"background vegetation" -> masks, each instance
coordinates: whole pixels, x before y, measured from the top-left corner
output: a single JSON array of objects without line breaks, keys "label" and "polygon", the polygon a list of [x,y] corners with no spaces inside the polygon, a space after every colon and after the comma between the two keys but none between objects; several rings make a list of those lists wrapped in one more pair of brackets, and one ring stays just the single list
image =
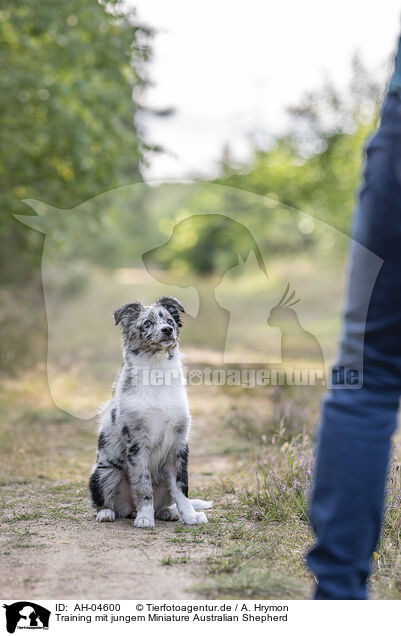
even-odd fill
[{"label": "background vegetation", "polygon": [[[150,80],[152,31],[118,0],[66,0],[62,2],[17,0],[0,8],[0,57],[3,71],[0,77],[0,301],[1,417],[0,441],[3,536],[1,551],[8,593],[46,598],[49,580],[65,599],[70,584],[73,598],[99,580],[82,566],[90,562],[98,573],[103,552],[119,558],[111,535],[93,540],[94,527],[86,494],[87,476],[94,456],[96,423],[77,421],[54,408],[46,376],[47,329],[41,282],[43,235],[14,220],[13,213],[33,213],[21,200],[35,199],[60,209],[70,209],[111,188],[141,181],[143,165],[161,148],[148,146],[141,124],[141,95]],[[291,124],[286,132],[253,149],[250,161],[240,166],[225,148],[212,191],[197,184],[183,198],[177,190],[139,188],[135,199],[109,198],[97,216],[97,200],[78,210],[77,220],[68,226],[75,240],[64,253],[62,214],[53,225],[53,247],[69,276],[68,285],[59,287],[56,275],[50,281],[63,299],[72,297],[71,311],[59,318],[67,346],[77,346],[76,316],[81,308],[87,317],[82,329],[90,330],[109,356],[107,374],[119,342],[107,340],[92,319],[92,296],[101,297],[101,315],[109,316],[109,305],[118,301],[114,276],[126,276],[138,247],[156,230],[162,238],[168,236],[166,219],[180,223],[188,210],[215,211],[213,218],[200,216],[155,259],[157,268],[198,278],[200,294],[209,299],[201,327],[187,317],[184,345],[190,363],[213,363],[215,327],[211,293],[225,271],[247,256],[249,238],[239,226],[228,228],[218,212],[229,208],[241,215],[272,259],[268,269],[277,299],[281,294],[278,271],[290,279],[297,270],[310,284],[304,294],[308,308],[331,307],[343,293],[339,271],[332,271],[332,280],[313,278],[314,256],[323,245],[319,225],[296,211],[301,210],[345,233],[349,231],[365,141],[377,119],[381,89],[355,58],[350,86],[342,92],[329,83],[293,106]],[[207,528],[170,527],[145,539],[134,534],[130,550],[139,545],[158,573],[162,564],[176,571],[191,569],[191,555],[195,555],[198,577],[196,593],[202,596],[272,598],[307,598],[312,581],[303,564],[303,555],[311,540],[307,510],[320,391],[292,388],[259,391],[237,388],[201,387],[190,395],[196,439],[191,482],[215,498],[218,509]],[[399,473],[397,447],[388,491],[386,523],[372,581],[374,595],[379,598],[400,598]],[[263,287],[255,280],[228,280],[225,294],[235,310],[245,311],[243,299],[262,298]],[[130,579],[114,578],[111,563],[107,590],[97,589],[97,598],[138,594]],[[67,266],[84,251],[95,272],[94,286],[88,291],[79,275]],[[63,370],[62,387],[66,406],[78,397],[64,349],[58,357]],[[345,264],[345,241],[334,241],[325,247],[324,261],[333,257]],[[324,324],[327,340],[334,349],[339,324]],[[58,578],[60,544],[66,543],[64,580]],[[256,193],[244,211],[238,206],[248,192]],[[118,551],[128,544],[126,528],[121,528]],[[132,214],[132,204],[143,213],[140,227]],[[103,399],[91,385],[93,408]],[[69,557],[80,563],[68,574]],[[36,563],[49,563],[45,577]],[[92,354],[82,347],[82,363]],[[149,281],[145,279],[140,290],[145,296]],[[240,189],[244,197],[235,197],[233,188]],[[291,232],[295,221],[300,231]]]},{"label": "background vegetation", "polygon": [[[70,209],[107,190],[141,180],[141,168],[159,148],[147,145],[141,125],[141,95],[149,81],[153,30],[139,23],[133,11],[117,0],[107,2],[68,0],[60,5],[46,0],[40,3],[18,1],[0,11],[0,56],[4,69],[0,81],[0,328],[7,327],[8,337],[0,345],[0,356],[6,371],[44,359],[46,343],[40,268],[44,234],[28,230],[12,216],[14,212],[29,213],[24,199],[35,199],[60,209]],[[166,236],[166,216],[178,223],[191,209],[240,212],[263,249],[272,256],[301,255],[323,246],[321,231],[311,220],[298,218],[290,208],[304,211],[342,231],[348,232],[360,172],[363,144],[377,117],[380,88],[355,58],[349,90],[341,92],[328,82],[319,92],[309,94],[291,109],[292,122],[287,132],[254,149],[249,163],[239,166],[231,157],[228,147],[223,153],[215,183],[263,195],[264,199],[251,198],[245,212],[237,207],[244,199],[223,188],[214,190],[211,198],[206,188],[193,188],[185,198],[173,193],[169,200],[155,188],[150,200],[145,190],[139,190],[135,200],[114,199],[103,213],[98,215],[94,201],[91,214],[78,214],[67,255],[63,243],[63,215],[57,215],[54,248],[65,258],[77,259],[85,251],[85,258],[95,264],[110,267],[133,267],[133,253],[155,229]],[[155,263],[159,267],[206,277],[235,265],[232,255],[246,255],[246,237],[240,226],[227,228],[225,217],[198,217],[185,239],[171,244],[169,253]],[[344,249],[344,240],[327,246],[325,258]],[[140,224],[132,213],[133,207],[144,210]],[[19,335],[24,332],[30,333],[28,345]],[[284,203],[277,214],[272,214],[279,202]],[[300,230],[293,233],[294,221]]]},{"label": "background vegetation", "polygon": [[[159,148],[147,146],[140,123],[141,93],[149,81],[152,30],[137,22],[136,15],[118,0],[106,2],[67,0],[61,4],[18,1],[0,11],[0,58],[5,69],[0,80],[0,260],[1,283],[24,280],[38,273],[43,237],[28,231],[11,217],[13,212],[27,210],[21,199],[38,199],[58,208],[71,208],[106,190],[141,180],[141,167]],[[361,163],[363,142],[373,125],[380,95],[379,86],[355,58],[349,90],[344,94],[328,83],[318,92],[309,94],[291,109],[292,123],[288,131],[269,142],[266,147],[256,147],[248,165],[237,165],[230,157],[229,148],[224,151],[216,182],[257,193],[287,205],[311,214],[344,232],[348,232]],[[221,237],[217,227],[209,228],[206,222],[197,228],[199,248],[179,255],[193,270],[201,274],[210,273]],[[288,234],[270,225],[266,208],[248,211],[257,218],[261,232],[273,251],[305,250],[314,239],[306,226],[302,242],[288,244]],[[119,228],[119,248],[129,256],[129,234]],[[242,240],[231,233],[231,242]],[[208,264],[205,270],[205,254],[207,250]]]}]

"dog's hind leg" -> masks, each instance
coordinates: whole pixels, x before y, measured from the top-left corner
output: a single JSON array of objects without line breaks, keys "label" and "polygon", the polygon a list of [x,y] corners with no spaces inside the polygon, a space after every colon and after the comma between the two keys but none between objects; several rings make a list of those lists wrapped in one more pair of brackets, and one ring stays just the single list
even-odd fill
[{"label": "dog's hind leg", "polygon": [[96,517],[96,521],[101,522],[111,522],[115,521],[115,512],[111,509],[108,508],[104,508],[99,511]]},{"label": "dog's hind leg", "polygon": [[161,520],[168,521],[176,521],[180,519],[180,517],[176,504],[167,507],[165,507],[161,509],[156,512],[156,518]]},{"label": "dog's hind leg", "polygon": [[198,499],[190,499],[190,503],[191,503],[195,511],[198,511],[210,509],[213,505],[213,501],[202,500]]},{"label": "dog's hind leg", "polygon": [[[160,509],[156,510],[156,518],[167,521],[175,521],[180,519],[180,517],[176,504],[173,504]],[[209,509],[213,506],[213,501],[208,501],[196,499],[188,499],[195,511],[200,511]]]},{"label": "dog's hind leg", "polygon": [[92,472],[89,483],[89,487],[93,502],[98,511],[96,519],[100,522],[115,521],[115,491],[122,477],[122,472],[116,467],[104,462],[96,464]]}]

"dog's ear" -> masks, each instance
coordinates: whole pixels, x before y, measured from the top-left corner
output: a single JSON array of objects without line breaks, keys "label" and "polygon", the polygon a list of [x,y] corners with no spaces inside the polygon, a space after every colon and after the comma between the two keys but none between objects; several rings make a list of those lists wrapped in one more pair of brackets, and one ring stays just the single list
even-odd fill
[{"label": "dog's ear", "polygon": [[114,313],[115,325],[122,323],[123,327],[128,320],[136,319],[139,315],[143,307],[142,303],[129,303],[116,310]]},{"label": "dog's ear", "polygon": [[180,313],[185,313],[185,310],[181,303],[176,298],[169,296],[164,296],[158,300],[156,304],[160,305],[166,308],[169,312],[178,326],[181,327],[182,323]]}]

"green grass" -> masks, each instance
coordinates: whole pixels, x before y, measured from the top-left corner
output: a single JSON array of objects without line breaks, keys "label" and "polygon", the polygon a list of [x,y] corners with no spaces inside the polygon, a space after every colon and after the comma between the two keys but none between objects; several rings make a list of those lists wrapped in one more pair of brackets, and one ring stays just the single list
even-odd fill
[{"label": "green grass", "polygon": [[[200,530],[180,530],[193,537],[203,536],[215,546],[215,553],[206,559],[203,581],[197,585],[196,590],[212,598],[310,598],[314,581],[305,566],[304,558],[314,539],[308,521],[308,503],[312,477],[315,428],[319,413],[320,396],[316,389],[310,392],[300,387],[286,388],[268,393],[261,399],[254,390],[238,396],[231,408],[222,415],[220,437],[225,438],[235,460],[232,471],[222,476],[210,496],[219,501],[219,513],[213,513],[212,523]],[[370,582],[372,598],[401,598],[401,504],[401,485],[400,468],[397,462],[397,445],[388,487],[385,523],[379,547],[374,560],[374,570]],[[222,388],[223,393],[231,397],[233,392],[228,388]],[[226,451],[223,445],[219,447],[222,452]]]},{"label": "green grass", "polygon": [[177,565],[187,563],[190,561],[190,555],[185,555],[177,557],[174,557],[170,555],[166,557],[164,557],[161,561],[161,565],[166,566]]},{"label": "green grass", "polygon": [[218,574],[208,582],[199,585],[196,589],[210,598],[231,599],[240,599],[244,598],[257,599],[299,599],[308,598],[307,589],[303,581],[295,579],[290,579],[285,575],[273,574],[269,565],[251,567],[244,565],[237,568],[233,574]]}]

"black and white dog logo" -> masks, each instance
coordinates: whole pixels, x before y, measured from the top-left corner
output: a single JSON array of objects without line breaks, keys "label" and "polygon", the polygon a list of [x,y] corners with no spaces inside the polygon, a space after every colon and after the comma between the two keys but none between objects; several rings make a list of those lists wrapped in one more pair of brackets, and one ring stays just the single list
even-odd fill
[{"label": "black and white dog logo", "polygon": [[29,601],[21,601],[8,605],[4,604],[3,606],[6,611],[6,623],[7,631],[11,634],[15,632],[16,628],[21,629],[48,629],[49,621],[51,612],[45,608],[39,605]]}]

